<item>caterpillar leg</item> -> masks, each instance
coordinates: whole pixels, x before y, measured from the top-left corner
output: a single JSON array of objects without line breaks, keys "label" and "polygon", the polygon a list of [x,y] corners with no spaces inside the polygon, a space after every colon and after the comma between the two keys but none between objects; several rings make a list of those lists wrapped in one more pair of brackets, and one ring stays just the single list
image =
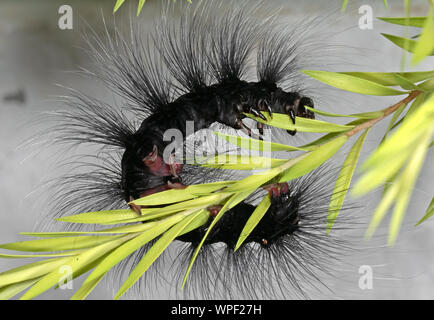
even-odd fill
[{"label": "caterpillar leg", "polygon": [[[249,113],[265,121],[266,117],[261,113],[266,110],[272,118],[273,113],[280,113],[287,114],[294,125],[297,117],[302,117],[314,119],[314,113],[304,107],[307,106],[313,108],[314,104],[312,98],[301,96],[296,92],[287,92],[274,85],[265,84],[260,82],[256,83],[245,83],[240,80],[238,84],[234,83],[232,90],[233,93],[228,97],[222,96],[219,100],[227,103],[221,103],[217,102],[217,107],[220,108],[220,122],[224,123],[237,129],[242,129],[246,131],[251,135],[251,130],[244,125],[242,120],[245,116],[245,113]],[[258,124],[257,127],[261,135],[263,131],[263,124]],[[295,135],[297,131],[288,131],[289,134]],[[222,87],[228,89],[224,83]]]}]

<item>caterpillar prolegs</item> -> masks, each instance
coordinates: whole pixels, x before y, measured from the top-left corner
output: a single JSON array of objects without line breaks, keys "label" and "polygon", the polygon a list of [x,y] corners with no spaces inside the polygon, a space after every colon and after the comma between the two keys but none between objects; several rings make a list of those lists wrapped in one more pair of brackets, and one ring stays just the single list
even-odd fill
[{"label": "caterpillar prolegs", "polygon": [[[218,170],[200,171],[204,176],[192,177],[188,166],[176,161],[172,155],[165,157],[164,151],[171,141],[165,141],[164,134],[168,129],[177,129],[186,137],[186,121],[194,121],[195,130],[205,129],[215,122],[251,133],[251,129],[243,121],[246,112],[264,118],[261,112],[289,114],[290,121],[295,122],[297,117],[314,118],[314,113],[304,107],[314,107],[313,100],[301,92],[292,89],[302,56],[303,42],[298,33],[303,31],[297,25],[292,32],[277,22],[277,15],[266,10],[260,3],[244,2],[231,2],[230,9],[214,1],[183,10],[179,19],[171,19],[166,10],[150,36],[143,40],[133,28],[126,39],[118,30],[102,39],[94,33],[88,35],[89,53],[99,70],[85,72],[100,79],[125,101],[125,109],[120,111],[96,99],[76,92],[68,102],[73,110],[59,114],[64,118],[57,128],[59,141],[77,144],[95,143],[104,147],[96,156],[104,164],[93,164],[90,172],[64,177],[58,197],[67,195],[54,209],[61,214],[116,208],[121,202],[125,205],[135,199],[169,189],[184,188],[189,180],[204,182],[208,173],[216,181],[228,174]],[[205,298],[232,297],[235,291],[246,297],[289,297],[295,292],[303,296],[305,283],[315,286],[322,281],[318,273],[324,272],[323,263],[329,259],[334,259],[344,245],[331,237],[325,237],[331,172],[323,168],[302,178],[289,182],[270,185],[267,190],[272,203],[264,216],[238,251],[234,252],[234,246],[244,225],[256,207],[252,201],[244,201],[225,213],[206,240],[193,269],[193,278],[183,292]],[[185,271],[185,261],[197,246],[220,207],[209,207],[209,220],[205,225],[176,238],[180,250],[171,263]],[[249,67],[256,54],[256,79],[249,79]],[[133,264],[150,246],[145,246],[131,257]],[[141,207],[131,204],[131,208],[140,214]],[[265,128],[261,123],[256,126],[261,134]],[[134,118],[129,117],[124,110],[133,111]],[[176,275],[169,282],[180,282]],[[289,131],[288,138],[295,135],[296,131]]]}]

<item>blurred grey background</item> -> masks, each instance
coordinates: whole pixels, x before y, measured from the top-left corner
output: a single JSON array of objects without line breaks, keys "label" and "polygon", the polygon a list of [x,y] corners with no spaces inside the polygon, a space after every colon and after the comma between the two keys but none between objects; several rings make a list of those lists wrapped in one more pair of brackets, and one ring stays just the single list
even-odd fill
[{"label": "blurred grey background", "polygon": [[[56,110],[62,107],[56,100],[56,96],[64,95],[67,91],[56,84],[81,90],[96,97],[102,97],[110,102],[113,98],[94,80],[82,77],[74,72],[81,66],[89,67],[89,59],[79,48],[84,46],[81,33],[89,28],[102,29],[102,15],[106,17],[109,27],[113,21],[112,9],[115,1],[59,1],[55,0],[23,1],[10,1],[0,0],[0,205],[0,243],[25,239],[17,233],[33,230],[44,214],[46,201],[49,196],[41,186],[47,178],[53,176],[55,159],[58,155],[54,148],[41,148],[36,140],[21,147],[47,125],[41,119],[41,113]],[[417,185],[397,244],[392,248],[386,247],[387,219],[375,240],[363,241],[363,230],[350,235],[366,249],[350,256],[336,272],[336,277],[326,281],[332,291],[319,294],[313,293],[314,298],[347,299],[434,299],[434,219],[415,229],[414,224],[423,214],[432,197],[433,183],[432,155],[429,155]],[[385,9],[382,1],[351,1],[346,13],[339,13],[341,1],[306,1],[268,1],[282,7],[283,22],[290,24],[305,17],[317,16],[324,17],[333,13],[326,26],[334,36],[330,41],[337,45],[330,58],[336,62],[322,69],[341,71],[400,71],[401,51],[381,36],[381,32],[405,35],[405,28],[392,26],[375,19],[373,30],[362,30],[358,28],[359,15],[358,7],[365,4],[372,6],[374,16],[404,16],[403,1],[389,0],[389,10]],[[363,97],[359,95],[324,89],[318,84],[319,100],[318,107],[329,111],[346,113],[370,111],[386,107],[396,101],[396,97]],[[147,0],[141,15],[144,33],[151,28],[153,19],[158,16],[160,8],[159,0]],[[358,219],[368,221],[382,191],[378,191],[356,202],[363,204],[363,209],[357,211]],[[63,3],[73,7],[73,30],[60,30],[58,26],[58,9]],[[370,265],[374,269],[373,290],[362,290],[358,288],[359,270],[360,265]],[[370,133],[363,152],[367,154],[376,147],[387,124],[385,120]],[[90,296],[89,299],[109,299],[114,295],[109,284],[101,283]],[[73,293],[68,290],[53,290],[40,296],[41,299],[68,299]],[[414,0],[412,4],[412,15],[418,16],[427,14],[427,0]],[[0,260],[0,272],[24,263],[14,260]],[[434,66],[432,58],[417,66],[406,70],[432,70]],[[121,8],[116,18],[129,15],[135,8],[137,1],[129,0],[133,5],[132,11],[127,4]],[[150,298],[170,298],[163,287]],[[77,289],[81,280],[76,280],[73,288]],[[335,160],[340,163],[344,152]]]}]

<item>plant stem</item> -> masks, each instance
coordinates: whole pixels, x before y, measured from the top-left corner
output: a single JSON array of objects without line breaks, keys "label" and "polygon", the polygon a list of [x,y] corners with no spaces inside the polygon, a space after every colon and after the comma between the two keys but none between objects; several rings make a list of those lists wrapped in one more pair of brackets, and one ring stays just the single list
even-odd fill
[{"label": "plant stem", "polygon": [[393,105],[387,108],[381,116],[377,118],[372,119],[361,124],[357,126],[351,130],[345,133],[348,137],[350,137],[356,134],[361,131],[371,127],[391,114],[401,107],[402,104],[407,104],[413,100],[420,94],[422,93],[422,91],[416,90],[410,93],[407,97]]}]

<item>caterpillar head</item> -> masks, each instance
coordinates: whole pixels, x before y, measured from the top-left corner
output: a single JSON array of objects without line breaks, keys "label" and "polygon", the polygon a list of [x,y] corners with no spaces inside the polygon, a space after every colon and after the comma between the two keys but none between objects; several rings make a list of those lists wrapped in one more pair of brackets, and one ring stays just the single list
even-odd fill
[{"label": "caterpillar head", "polygon": [[287,183],[273,185],[269,190],[271,200],[271,204],[260,225],[257,233],[252,240],[260,244],[264,247],[268,247],[284,236],[293,234],[298,228],[298,224],[300,220],[299,208],[300,206],[300,200],[296,194],[292,195]]},{"label": "caterpillar head", "polygon": [[280,193],[276,195],[271,195],[271,204],[268,211],[267,224],[268,228],[265,228],[265,232],[263,233],[263,237],[260,241],[261,245],[266,247],[271,245],[283,236],[292,234],[297,230],[300,219],[299,209],[300,201],[297,196],[291,195],[286,182],[280,189]]},{"label": "caterpillar head", "polygon": [[151,139],[138,139],[133,137],[131,142],[127,145],[121,161],[121,188],[123,189],[125,200],[128,202],[138,198],[175,187],[179,184],[179,180],[178,175],[183,167],[179,164],[174,163],[172,159],[165,160],[161,154],[162,146],[153,143]]}]

